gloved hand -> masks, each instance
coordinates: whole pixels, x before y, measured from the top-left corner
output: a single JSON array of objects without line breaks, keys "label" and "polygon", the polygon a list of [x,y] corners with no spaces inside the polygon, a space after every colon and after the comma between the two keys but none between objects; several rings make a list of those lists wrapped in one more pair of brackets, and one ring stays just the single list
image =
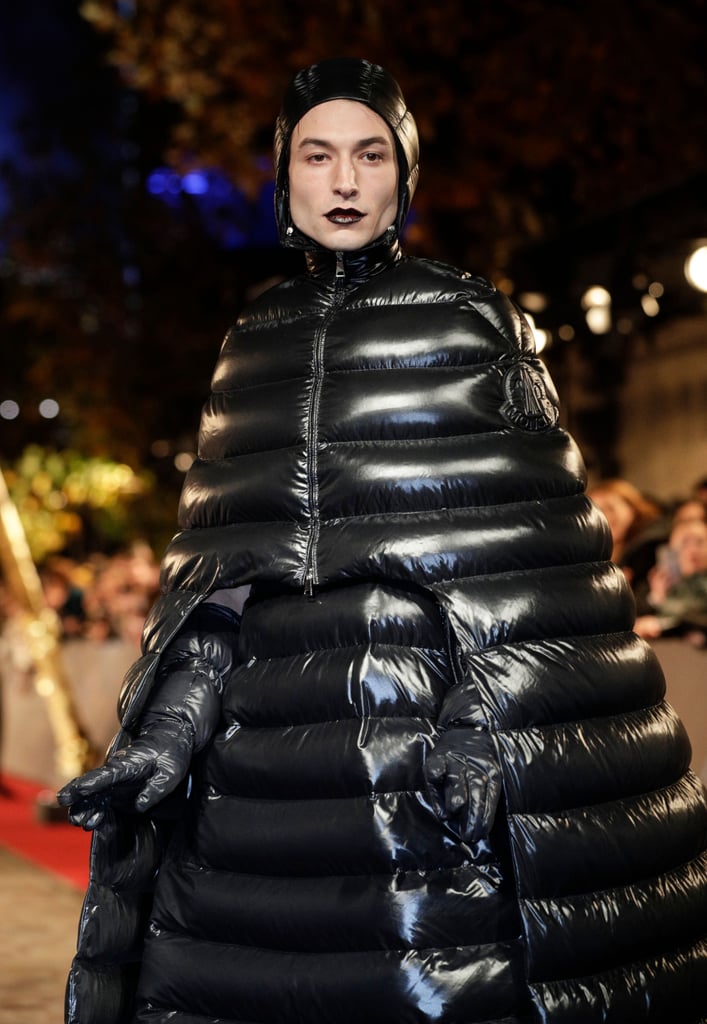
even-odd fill
[{"label": "gloved hand", "polygon": [[103,765],[70,782],[59,791],[57,797],[59,804],[70,807],[69,818],[75,824],[89,831],[101,824],[109,807],[128,808],[143,812],[153,807],[176,788],[187,775],[193,755],[206,745],[219,721],[224,681],[231,669],[237,644],[239,617],[233,610],[206,603],[196,610],[163,654],[154,691],[138,724],[136,736],[130,744],[112,754]]},{"label": "gloved hand", "polygon": [[167,717],[161,720],[157,711],[158,718],[146,715],[143,726],[132,744],[115,752],[103,765],[70,782],[56,796],[60,805],[70,805],[69,818],[72,823],[89,831],[101,824],[109,807],[147,811],[174,790],[186,776],[195,748],[195,735],[193,727],[187,719],[170,721]]},{"label": "gloved hand", "polygon": [[441,733],[425,762],[424,769],[427,795],[438,818],[449,822],[463,841],[474,842],[487,837],[493,825],[501,791],[501,776],[491,738],[487,730],[473,727],[454,727]]}]

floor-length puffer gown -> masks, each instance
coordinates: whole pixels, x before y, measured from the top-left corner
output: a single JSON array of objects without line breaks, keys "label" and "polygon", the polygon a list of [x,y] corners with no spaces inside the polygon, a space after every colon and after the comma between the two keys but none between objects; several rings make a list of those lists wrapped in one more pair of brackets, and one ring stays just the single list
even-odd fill
[{"label": "floor-length puffer gown", "polygon": [[242,664],[233,677],[224,700],[226,721],[203,765],[203,796],[159,880],[140,988],[143,1006],[136,1019],[143,1024],[247,1024],[315,1021],[319,1024],[418,1024],[429,1021],[480,1022],[519,1020],[522,968],[519,923],[501,838],[467,847],[433,812],[423,792],[422,757],[435,738],[434,722],[453,677],[446,623],[431,594],[363,582],[316,595],[269,595],[247,607],[241,633]]}]

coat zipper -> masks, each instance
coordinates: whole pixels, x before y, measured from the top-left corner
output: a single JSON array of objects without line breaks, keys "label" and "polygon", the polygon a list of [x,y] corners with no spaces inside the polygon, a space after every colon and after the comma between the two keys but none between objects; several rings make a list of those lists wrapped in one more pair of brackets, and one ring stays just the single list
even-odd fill
[{"label": "coat zipper", "polygon": [[318,584],[317,553],[320,529],[318,474],[318,444],[320,404],[324,373],[324,348],[327,330],[344,297],[345,277],[344,252],[336,252],[336,263],[333,300],[330,308],[314,337],[312,362],[313,379],[308,408],[306,452],[308,497],[308,505],[310,517],[309,533],[305,556],[303,580],[305,594],[313,596],[315,588]]}]

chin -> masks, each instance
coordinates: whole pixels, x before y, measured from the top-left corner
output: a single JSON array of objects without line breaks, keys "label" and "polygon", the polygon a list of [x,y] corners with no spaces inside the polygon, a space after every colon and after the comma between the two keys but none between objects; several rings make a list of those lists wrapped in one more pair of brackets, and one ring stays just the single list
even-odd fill
[{"label": "chin", "polygon": [[336,243],[332,242],[328,247],[336,251],[349,252],[355,251],[362,248],[368,244],[368,240],[364,239],[354,240],[352,239],[338,240]]},{"label": "chin", "polygon": [[333,250],[348,252],[357,250],[369,244],[373,239],[369,232],[356,234],[340,232],[340,234],[328,236],[326,240],[322,239],[322,244]]}]

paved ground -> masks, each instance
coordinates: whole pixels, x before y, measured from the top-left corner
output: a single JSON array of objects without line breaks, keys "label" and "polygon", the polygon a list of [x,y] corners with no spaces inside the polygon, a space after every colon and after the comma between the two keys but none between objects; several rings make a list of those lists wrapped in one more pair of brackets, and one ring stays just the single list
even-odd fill
[{"label": "paved ground", "polygon": [[0,1024],[63,1024],[63,996],[66,977],[75,946],[76,932],[83,894],[57,877],[47,873],[0,847]]}]

